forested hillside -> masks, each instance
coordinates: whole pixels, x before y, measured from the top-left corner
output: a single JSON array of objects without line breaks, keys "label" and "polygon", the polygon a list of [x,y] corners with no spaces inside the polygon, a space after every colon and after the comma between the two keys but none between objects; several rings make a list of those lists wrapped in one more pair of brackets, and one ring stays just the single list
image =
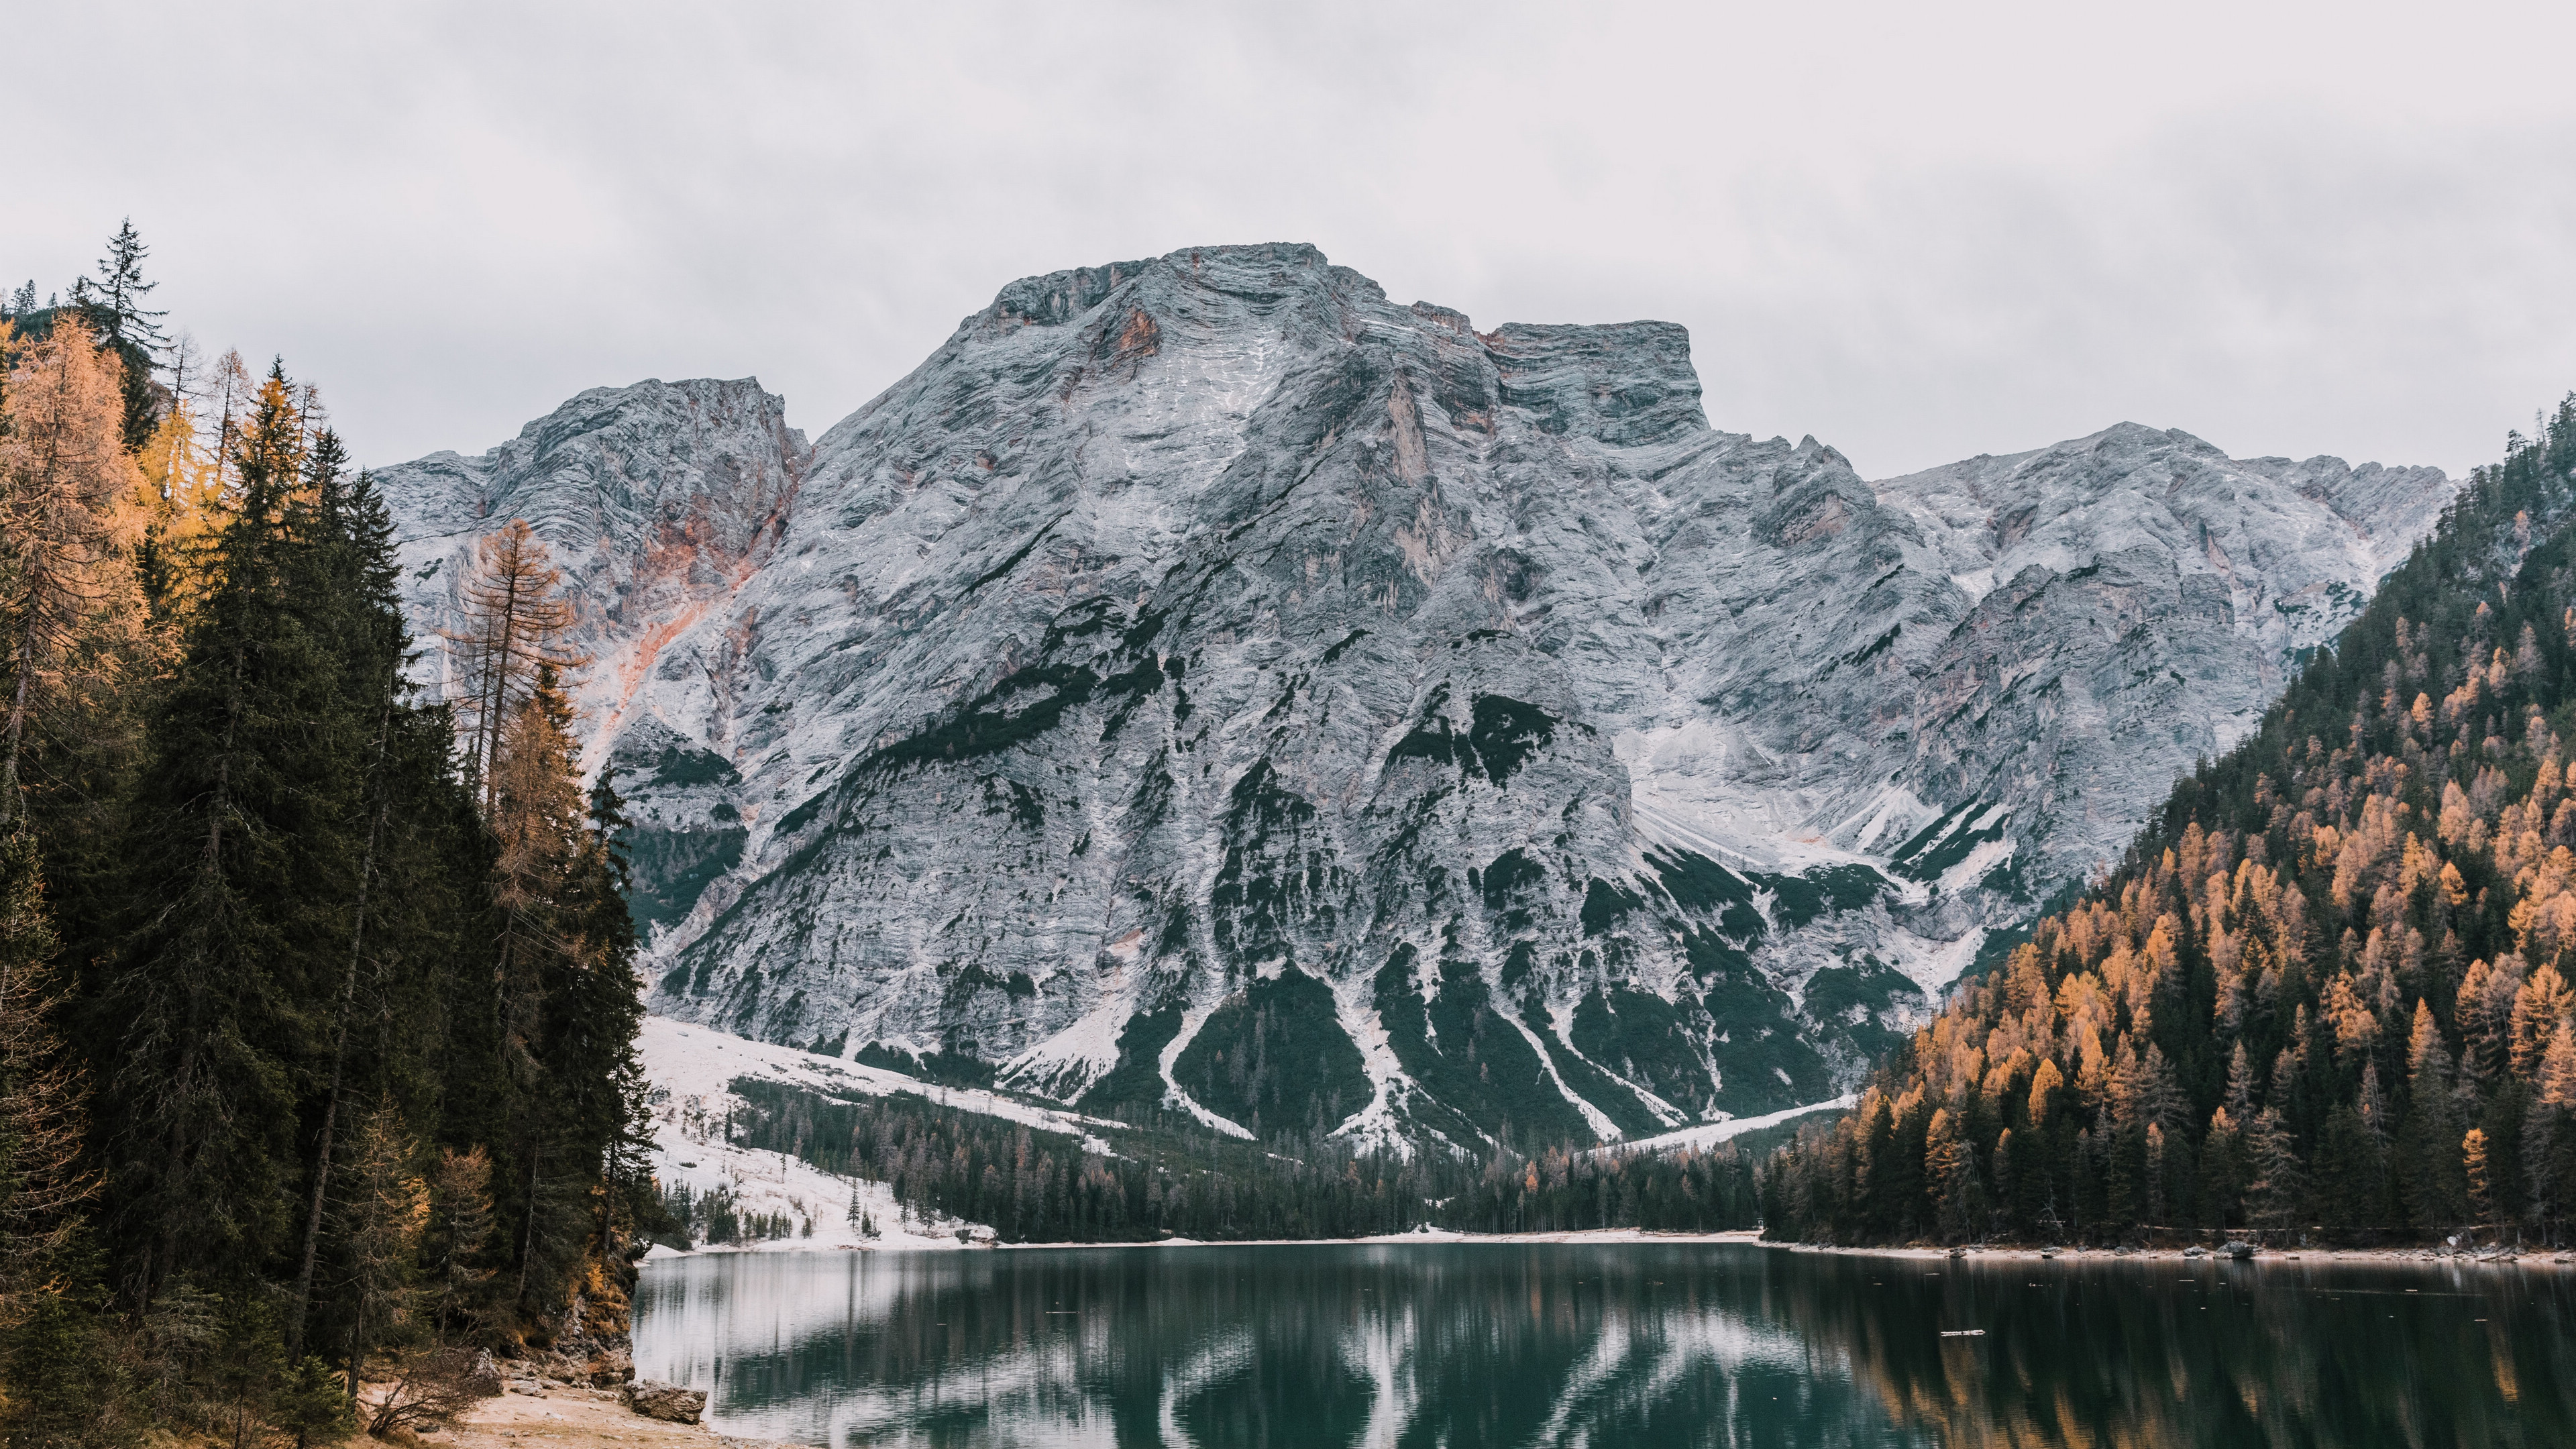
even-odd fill
[{"label": "forested hillside", "polygon": [[[954,1219],[989,1225],[1003,1242],[1146,1242],[1172,1237],[1214,1241],[1361,1237],[1433,1227],[1469,1232],[1539,1232],[1616,1228],[1700,1232],[1749,1228],[1759,1223],[1753,1153],[1736,1142],[1665,1152],[1591,1149],[1571,1141],[1523,1152],[1500,1148],[1480,1160],[1434,1151],[1405,1156],[1316,1132],[1255,1143],[1216,1134],[1185,1114],[1123,1108],[1112,1155],[1089,1149],[1071,1137],[902,1097],[836,1097],[743,1077],[726,1130],[731,1145],[794,1154],[829,1172],[887,1183],[902,1210],[928,1224]],[[759,1235],[738,1222],[730,1236],[697,1203],[670,1202],[680,1239],[694,1243],[745,1240]]]},{"label": "forested hillside", "polygon": [[1988,1236],[2121,1240],[2156,1226],[2370,1229],[2562,1238],[2576,1200],[2576,998],[2567,980],[2576,939],[2576,540],[2569,504],[2576,470],[2576,398],[2465,489],[2437,529],[2239,747],[2183,782],[2119,868],[1953,1001],[1881,1070],[1851,1117],[1807,1132],[1769,1164],[1763,1196],[1770,1235],[1808,1241],[1879,1242]]},{"label": "forested hillside", "polygon": [[643,1087],[631,1047],[639,1020],[612,793],[583,798],[574,765],[553,572],[522,529],[486,541],[468,620],[450,641],[475,703],[465,720],[412,692],[388,518],[369,476],[352,471],[315,388],[165,338],[130,225],[67,303],[37,309],[30,285],[0,317],[0,1139],[0,1443],[121,1443],[154,1429],[308,1441],[350,1428],[356,1371],[387,1358],[454,1365],[472,1348],[515,1352],[621,1320],[638,1215],[658,1215],[636,1139]]}]

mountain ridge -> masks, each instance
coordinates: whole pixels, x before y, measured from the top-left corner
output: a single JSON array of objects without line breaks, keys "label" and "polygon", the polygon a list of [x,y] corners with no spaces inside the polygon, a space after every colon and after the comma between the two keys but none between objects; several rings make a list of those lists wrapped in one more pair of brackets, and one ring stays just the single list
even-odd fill
[{"label": "mountain ridge", "polygon": [[2115,851],[2176,774],[2229,744],[2450,496],[2438,470],[2228,458],[2191,435],[2120,424],[2084,439],[1869,484],[1832,448],[1710,429],[1683,329],[1666,323],[1494,328],[1383,291],[1308,247],[1207,248],[1012,282],[916,369],[806,446],[755,382],[593,389],[482,460],[443,454],[381,474],[403,521],[414,618],[434,625],[470,525],[524,513],[565,559],[591,650],[589,762],[615,765],[636,802],[639,912],[654,933],[655,1010],[846,1055],[981,1075],[1099,1107],[1155,1099],[1247,1133],[1319,1127],[1390,1140],[1636,1135],[1824,1099],[1929,1005],[1985,938]]}]

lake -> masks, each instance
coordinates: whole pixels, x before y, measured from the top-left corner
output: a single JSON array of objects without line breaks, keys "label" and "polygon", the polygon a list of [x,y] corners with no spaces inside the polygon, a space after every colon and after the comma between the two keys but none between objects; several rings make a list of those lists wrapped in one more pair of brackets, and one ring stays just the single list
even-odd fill
[{"label": "lake", "polygon": [[636,1372],[710,1391],[708,1420],[725,1433],[817,1445],[994,1446],[1533,1446],[2152,1445],[2576,1445],[2576,1275],[2564,1269],[2078,1258],[1932,1260],[1793,1253],[1741,1243],[1598,1244],[1467,1243],[716,1254],[647,1262],[637,1304]]}]

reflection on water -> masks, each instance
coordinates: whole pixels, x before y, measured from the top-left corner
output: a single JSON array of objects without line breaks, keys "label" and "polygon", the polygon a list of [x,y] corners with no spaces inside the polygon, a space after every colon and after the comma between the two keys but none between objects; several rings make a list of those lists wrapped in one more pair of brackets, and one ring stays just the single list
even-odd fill
[{"label": "reflection on water", "polygon": [[2569,1334],[2576,1282],[2551,1269],[2400,1269],[2289,1262],[1926,1260],[1793,1254],[1746,1245],[1422,1245],[713,1255],[648,1263],[638,1302],[637,1373],[711,1390],[710,1417],[725,1433],[822,1445],[1380,1446],[2301,1445],[2576,1445],[2576,1347]]}]

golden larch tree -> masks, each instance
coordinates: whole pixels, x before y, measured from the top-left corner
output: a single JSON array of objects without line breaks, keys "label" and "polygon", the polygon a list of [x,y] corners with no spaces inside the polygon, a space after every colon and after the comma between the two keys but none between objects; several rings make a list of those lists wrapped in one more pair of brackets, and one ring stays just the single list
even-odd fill
[{"label": "golden larch tree", "polygon": [[460,588],[460,623],[444,633],[458,686],[454,700],[465,739],[468,777],[481,782],[486,815],[496,810],[500,794],[499,763],[504,738],[535,691],[543,672],[563,673],[588,663],[588,658],[562,642],[575,617],[572,604],[558,594],[562,574],[552,565],[546,547],[524,520],[515,519],[478,543],[474,570]]},{"label": "golden larch tree", "polygon": [[5,393],[0,393],[0,647],[5,647],[5,724],[0,724],[0,827],[22,818],[21,759],[31,731],[64,706],[110,685],[140,639],[141,611],[130,556],[142,528],[143,478],[122,444],[121,368],[76,319],[64,317],[41,340],[15,345],[0,337],[0,354],[8,358]]}]

